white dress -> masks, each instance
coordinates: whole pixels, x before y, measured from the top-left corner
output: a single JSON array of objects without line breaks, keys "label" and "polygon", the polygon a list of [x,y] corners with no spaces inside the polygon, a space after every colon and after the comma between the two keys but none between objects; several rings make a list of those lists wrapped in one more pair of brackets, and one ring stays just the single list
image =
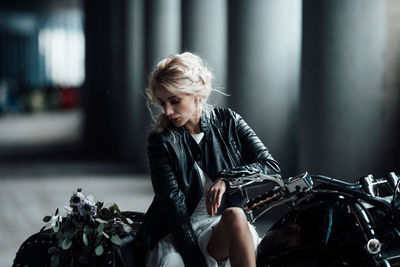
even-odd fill
[{"label": "white dress", "polygon": [[[201,250],[205,257],[206,261],[208,267],[230,267],[229,259],[221,262],[218,262],[208,254],[207,248],[209,240],[211,236],[213,228],[217,225],[221,218],[221,215],[208,216],[206,209],[206,197],[204,193],[195,210],[191,216],[191,221],[192,227],[198,239],[198,243]],[[169,234],[159,241],[152,251],[147,254],[146,265],[148,267],[153,267],[157,266],[166,267],[185,267],[182,258],[176,249],[173,243],[173,238],[171,234]],[[213,185],[213,181],[203,171],[196,163],[198,169],[201,177],[204,188],[204,192]],[[253,225],[249,223],[249,227],[252,234],[255,248],[259,245],[260,239]],[[199,144],[205,133],[191,135]]]}]

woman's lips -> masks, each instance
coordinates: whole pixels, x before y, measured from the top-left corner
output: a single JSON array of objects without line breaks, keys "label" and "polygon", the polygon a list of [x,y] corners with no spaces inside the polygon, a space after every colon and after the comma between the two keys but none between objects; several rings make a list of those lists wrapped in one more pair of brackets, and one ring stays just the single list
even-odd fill
[{"label": "woman's lips", "polygon": [[178,122],[180,119],[180,117],[176,118],[171,118],[169,119],[173,122]]}]

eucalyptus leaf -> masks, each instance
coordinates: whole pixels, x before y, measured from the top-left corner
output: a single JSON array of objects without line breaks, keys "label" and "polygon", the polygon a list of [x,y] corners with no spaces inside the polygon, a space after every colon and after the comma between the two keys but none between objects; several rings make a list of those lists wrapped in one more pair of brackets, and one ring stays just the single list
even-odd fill
[{"label": "eucalyptus leaf", "polygon": [[59,265],[59,255],[57,254],[55,254],[51,256],[51,267],[58,267]]},{"label": "eucalyptus leaf", "polygon": [[75,217],[73,217],[72,220],[73,224],[77,226],[78,228],[82,228],[83,227],[85,223],[84,222],[79,220]]},{"label": "eucalyptus leaf", "polygon": [[44,222],[49,222],[51,220],[51,216],[45,216],[43,219]]},{"label": "eucalyptus leaf", "polygon": [[96,230],[98,234],[101,234],[103,232],[105,225],[104,223],[100,223],[98,227],[97,226],[97,230]]},{"label": "eucalyptus leaf", "polygon": [[83,241],[86,246],[88,246],[89,243],[86,233],[83,233]]},{"label": "eucalyptus leaf", "polygon": [[64,238],[72,238],[74,236],[75,232],[74,230],[70,229],[69,230],[64,232]]},{"label": "eucalyptus leaf", "polygon": [[71,247],[72,243],[72,240],[70,238],[66,238],[66,240],[65,238],[62,244],[62,248],[65,250],[67,250]]},{"label": "eucalyptus leaf", "polygon": [[56,246],[52,246],[54,247],[50,247],[48,250],[48,253],[51,254],[57,253],[59,250]]},{"label": "eucalyptus leaf", "polygon": [[102,245],[100,245],[96,247],[95,252],[97,256],[101,256],[103,254],[104,250]]},{"label": "eucalyptus leaf", "polygon": [[120,246],[122,242],[121,238],[117,235],[113,235],[111,238],[111,242],[119,246]]},{"label": "eucalyptus leaf", "polygon": [[63,240],[64,238],[64,236],[62,232],[58,232],[56,235],[56,238],[59,240]]},{"label": "eucalyptus leaf", "polygon": [[56,234],[59,230],[60,228],[60,226],[59,222],[55,222],[57,223],[53,226],[53,230]]},{"label": "eucalyptus leaf", "polygon": [[95,220],[100,223],[103,224],[108,223],[108,222],[99,218],[96,218]]},{"label": "eucalyptus leaf", "polygon": [[114,208],[119,218],[120,216],[121,218],[121,212],[117,204],[115,202],[114,204]]},{"label": "eucalyptus leaf", "polygon": [[85,225],[84,228],[84,233],[85,233],[89,236],[93,234],[94,233],[94,229],[89,226],[90,225]]},{"label": "eucalyptus leaf", "polygon": [[105,237],[109,239],[110,237],[107,233],[103,232],[102,233]]}]

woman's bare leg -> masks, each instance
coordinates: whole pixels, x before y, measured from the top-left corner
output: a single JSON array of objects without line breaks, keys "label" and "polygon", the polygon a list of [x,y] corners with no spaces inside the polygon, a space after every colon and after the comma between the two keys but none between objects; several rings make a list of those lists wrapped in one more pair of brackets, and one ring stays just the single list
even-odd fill
[{"label": "woman's bare leg", "polygon": [[229,208],[223,212],[221,219],[218,225],[214,228],[207,247],[208,252],[216,261],[228,259],[228,256],[232,267],[244,267],[242,266],[251,267],[256,266],[255,250],[252,237],[251,232],[248,226],[246,217],[243,211],[239,208]]}]

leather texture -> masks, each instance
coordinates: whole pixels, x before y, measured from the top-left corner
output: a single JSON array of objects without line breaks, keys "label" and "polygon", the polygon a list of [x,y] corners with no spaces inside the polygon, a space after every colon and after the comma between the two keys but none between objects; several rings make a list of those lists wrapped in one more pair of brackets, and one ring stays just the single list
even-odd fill
[{"label": "leather texture", "polygon": [[185,127],[176,127],[172,125],[161,133],[151,133],[148,140],[148,157],[153,188],[155,196],[146,214],[143,224],[136,237],[136,241],[145,249],[152,249],[158,241],[168,233],[172,233],[186,266],[203,266],[204,258],[198,246],[196,236],[191,226],[190,217],[196,207],[204,192],[199,173],[195,165],[196,161],[213,181],[218,179],[221,172],[228,170],[246,170],[252,172],[261,172],[267,174],[280,174],[279,164],[271,155],[268,150],[240,115],[227,108],[207,108],[203,110],[200,123],[202,130],[205,134],[201,143],[197,144]]}]

